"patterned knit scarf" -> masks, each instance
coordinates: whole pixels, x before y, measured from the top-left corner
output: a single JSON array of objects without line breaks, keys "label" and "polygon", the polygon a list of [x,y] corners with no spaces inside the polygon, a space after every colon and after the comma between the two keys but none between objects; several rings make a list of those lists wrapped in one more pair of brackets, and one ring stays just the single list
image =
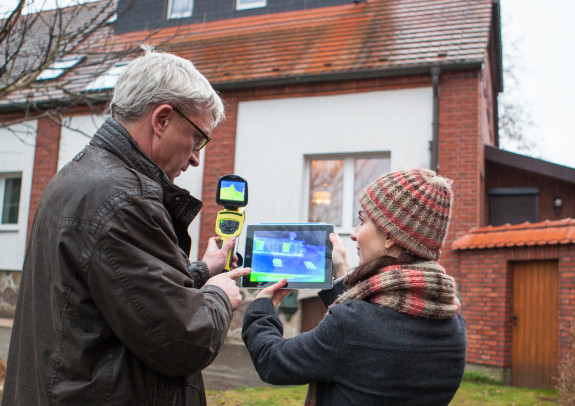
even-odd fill
[{"label": "patterned knit scarf", "polygon": [[[404,313],[414,316],[432,319],[445,319],[453,317],[459,312],[460,303],[456,296],[456,287],[454,279],[445,273],[444,269],[435,261],[423,261],[405,265],[394,265],[383,268],[381,272],[370,278],[360,282],[339,296],[333,305],[353,300],[363,300]],[[318,385],[313,382],[309,384],[305,406],[316,406]]]}]

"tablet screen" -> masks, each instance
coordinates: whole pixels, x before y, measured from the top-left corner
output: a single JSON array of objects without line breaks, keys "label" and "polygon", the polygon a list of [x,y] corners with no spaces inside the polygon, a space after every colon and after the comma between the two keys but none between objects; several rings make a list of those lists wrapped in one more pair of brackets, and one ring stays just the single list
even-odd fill
[{"label": "tablet screen", "polygon": [[260,288],[274,283],[284,278],[288,281],[287,289],[300,289],[305,288],[324,289],[332,287],[333,271],[331,258],[332,248],[328,235],[333,231],[333,226],[324,224],[266,224],[247,226],[246,239],[245,266],[252,269],[251,274],[242,279],[242,287]]}]

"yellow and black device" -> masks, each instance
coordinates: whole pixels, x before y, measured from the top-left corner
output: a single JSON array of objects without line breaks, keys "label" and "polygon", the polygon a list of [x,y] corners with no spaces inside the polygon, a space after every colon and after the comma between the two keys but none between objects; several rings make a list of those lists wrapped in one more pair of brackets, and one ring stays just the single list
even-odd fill
[{"label": "yellow and black device", "polygon": [[[247,181],[236,175],[227,175],[219,178],[216,194],[216,203],[224,207],[217,215],[215,231],[221,238],[220,248],[228,238],[240,236],[245,218],[245,211],[244,206],[246,206],[248,201],[248,188]],[[224,271],[229,271],[231,267],[235,247],[230,250]]]}]

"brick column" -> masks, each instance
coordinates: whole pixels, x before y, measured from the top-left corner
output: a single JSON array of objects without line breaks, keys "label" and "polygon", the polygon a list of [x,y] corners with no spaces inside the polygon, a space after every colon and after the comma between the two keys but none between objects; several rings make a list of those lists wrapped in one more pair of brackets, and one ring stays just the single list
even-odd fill
[{"label": "brick column", "polygon": [[451,275],[460,283],[459,260],[456,252],[451,250],[451,245],[454,240],[463,235],[473,228],[479,227],[482,211],[482,197],[483,145],[479,132],[479,105],[478,94],[480,83],[478,71],[444,73],[440,78],[439,159],[439,173],[443,176],[453,179],[454,203],[449,230],[440,261]]},{"label": "brick column", "polygon": [[28,239],[30,234],[33,219],[39,202],[43,192],[49,182],[57,171],[61,128],[60,124],[47,117],[43,117],[38,120],[32,181],[32,186],[30,200],[28,228]]},{"label": "brick column", "polygon": [[222,95],[226,108],[226,120],[216,128],[212,135],[213,140],[205,149],[203,174],[202,199],[204,205],[201,212],[198,258],[202,258],[207,246],[208,240],[211,236],[215,236],[215,223],[218,211],[224,208],[215,204],[215,198],[217,183],[220,177],[229,174],[233,174],[235,169],[235,154],[236,132],[237,113],[238,101],[237,97],[226,97]]}]

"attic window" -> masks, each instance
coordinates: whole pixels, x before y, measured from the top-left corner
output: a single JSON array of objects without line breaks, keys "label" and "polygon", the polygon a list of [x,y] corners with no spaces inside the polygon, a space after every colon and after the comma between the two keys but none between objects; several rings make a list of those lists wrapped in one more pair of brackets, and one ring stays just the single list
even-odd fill
[{"label": "attic window", "polygon": [[192,16],[193,8],[193,0],[169,0],[168,4],[167,19],[175,19],[188,17]]},{"label": "attic window", "polygon": [[114,88],[120,75],[125,71],[128,62],[120,62],[111,67],[109,70],[100,75],[86,86],[85,91],[93,91],[105,89],[109,89]]},{"label": "attic window", "polygon": [[85,58],[82,56],[76,56],[74,57],[70,57],[58,60],[54,62],[47,68],[42,71],[36,79],[36,81],[50,80],[55,79],[59,77],[66,72],[83,60]]},{"label": "attic window", "polygon": [[255,8],[266,7],[267,5],[267,0],[236,0],[236,9],[239,10],[251,9]]}]

